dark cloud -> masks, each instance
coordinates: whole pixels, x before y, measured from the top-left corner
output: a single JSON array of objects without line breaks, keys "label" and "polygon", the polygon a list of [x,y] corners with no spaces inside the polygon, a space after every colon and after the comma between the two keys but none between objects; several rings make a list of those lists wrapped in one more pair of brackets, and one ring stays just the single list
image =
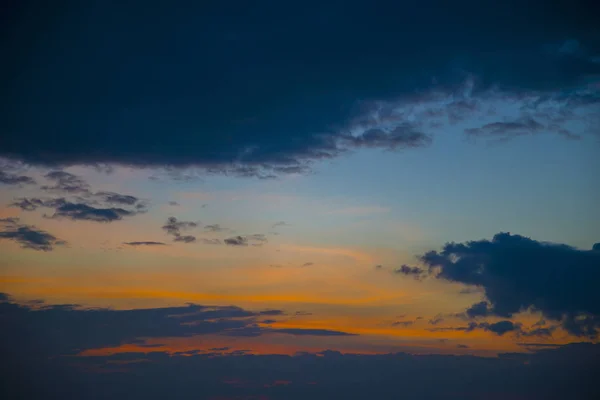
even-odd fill
[{"label": "dark cloud", "polygon": [[538,133],[544,129],[543,125],[531,118],[527,118],[508,122],[498,122],[490,123],[478,128],[470,128],[465,131],[468,135],[477,136],[496,137],[509,138],[522,135]]},{"label": "dark cloud", "polygon": [[182,235],[181,232],[183,230],[187,230],[195,228],[201,224],[191,221],[180,221],[175,217],[169,217],[166,222],[161,228],[173,237],[173,241],[177,242],[192,243],[196,241],[196,237],[192,235]]},{"label": "dark cloud", "polygon": [[136,204],[139,200],[137,197],[129,195],[125,195],[117,193],[111,192],[97,192],[94,196],[100,197],[107,203],[117,204],[122,205],[127,205],[131,206]]},{"label": "dark cloud", "polygon": [[311,329],[289,328],[285,328],[283,329],[272,329],[271,332],[284,334],[299,335],[324,336],[355,336],[357,335],[345,332],[323,329]]},{"label": "dark cloud", "polygon": [[192,235],[176,235],[173,240],[173,241],[177,242],[192,243],[196,241],[196,237]]},{"label": "dark cloud", "polygon": [[55,208],[54,214],[48,216],[48,218],[58,219],[63,218],[70,219],[75,221],[80,220],[84,220],[98,222],[111,222],[120,220],[124,217],[136,215],[136,212],[120,208],[98,208],[85,204],[81,204],[67,202]]},{"label": "dark cloud", "polygon": [[352,144],[352,147],[383,148],[387,148],[393,150],[402,148],[419,147],[423,147],[429,145],[432,140],[429,136],[421,132],[417,131],[411,126],[406,124],[397,127],[388,132],[378,129],[371,129],[358,136],[348,136],[347,141]]},{"label": "dark cloud", "polygon": [[501,336],[509,332],[520,331],[520,324],[513,323],[512,321],[504,320],[506,321],[501,321],[494,323],[488,324],[490,323],[483,323],[479,324],[479,328],[486,330]]},{"label": "dark cloud", "polygon": [[499,336],[501,336],[509,332],[513,332],[518,335],[524,332],[521,329],[522,325],[519,323],[514,323],[511,321],[506,320],[493,323],[483,322],[479,323],[473,322],[470,323],[466,326],[452,327],[448,327],[430,328],[427,330],[434,332],[457,331],[471,332],[477,329],[479,329],[491,332]]},{"label": "dark cloud", "polygon": [[406,327],[410,326],[414,324],[414,321],[396,321],[392,323],[392,326],[401,326]]},{"label": "dark cloud", "polygon": [[250,235],[239,235],[225,239],[224,242],[226,245],[235,246],[249,246],[247,245],[259,246],[267,242],[267,237],[263,234],[254,234]]},{"label": "dark cloud", "polygon": [[[186,337],[196,335],[225,333],[232,330],[254,329],[255,318],[264,314],[257,312],[252,312],[234,306],[220,307],[193,305],[181,307],[123,310],[99,309],[87,309],[73,305],[43,306],[34,308],[9,302],[0,303],[0,314],[3,324],[3,345],[17,345],[23,337],[32,340],[33,347],[24,351],[33,353],[42,350],[47,354],[56,355],[77,353],[86,349],[116,346],[126,343],[133,343],[141,338],[174,337]],[[269,332],[258,330],[259,334]]]},{"label": "dark cloud", "polygon": [[302,263],[302,267],[312,266],[315,264],[312,262],[307,262],[303,264]]},{"label": "dark cloud", "polygon": [[480,302],[473,305],[466,310],[465,313],[469,318],[484,317],[488,316],[490,314],[489,305],[487,302]]},{"label": "dark cloud", "polygon": [[51,251],[57,246],[61,246],[66,244],[66,242],[57,238],[48,232],[38,229],[33,226],[24,225],[20,223],[18,218],[5,218],[0,220],[0,225],[2,229],[0,232],[0,239],[11,240],[20,244],[22,248],[43,251]]},{"label": "dark cloud", "polygon": [[40,207],[45,208],[53,208],[55,212],[45,217],[56,219],[64,218],[74,220],[84,220],[98,222],[111,222],[120,220],[124,217],[133,216],[146,211],[142,205],[132,210],[116,207],[98,207],[89,204],[82,199],[84,202],[79,203],[71,202],[64,198],[45,199],[37,198],[17,198],[10,206],[20,208],[25,211],[33,211]]},{"label": "dark cloud", "polygon": [[[33,211],[39,208],[53,208],[54,212],[46,217],[53,218],[65,218],[73,220],[84,220],[98,222],[110,222],[120,220],[124,217],[137,215],[146,211],[146,204],[138,198],[134,196],[102,191],[93,193],[89,184],[76,175],[63,171],[50,171],[44,177],[53,182],[52,186],[46,185],[41,188],[47,191],[60,193],[68,197],[46,198],[18,198],[9,206],[18,207],[25,211]],[[130,207],[129,210],[122,207]]]},{"label": "dark cloud", "polygon": [[402,266],[394,270],[394,273],[408,276],[412,276],[416,279],[418,279],[423,275],[425,271],[422,269],[418,267],[413,267],[406,265],[402,265]]},{"label": "dark cloud", "polygon": [[308,316],[312,315],[312,313],[303,311],[298,311],[293,315],[298,316]]},{"label": "dark cloud", "polygon": [[551,337],[557,328],[556,326],[552,326],[550,327],[542,328],[538,328],[532,329],[528,331],[521,331],[521,335],[523,336],[530,337]]},{"label": "dark cloud", "polygon": [[260,315],[277,316],[285,315],[284,314],[284,312],[280,310],[270,309],[272,310],[264,310],[259,312]]},{"label": "dark cloud", "polygon": [[[237,350],[229,346],[170,353],[142,345],[143,351],[100,356],[33,358],[26,364],[20,361],[24,355],[10,350],[3,359],[11,374],[0,388],[3,398],[54,399],[68,398],[121,399],[179,398],[201,400],[294,400],[309,399],[322,400],[334,398],[353,399],[398,399],[398,382],[402,382],[402,399],[490,399],[499,398],[545,400],[572,398],[585,400],[597,398],[596,372],[599,367],[600,346],[584,342],[524,353],[504,353],[497,357],[437,355],[416,355],[407,353],[366,355],[327,350],[316,353],[301,352],[293,356],[279,355],[256,355],[247,350]],[[436,385],[430,384],[430,377],[437,374]]]},{"label": "dark cloud", "polygon": [[55,208],[65,204],[67,202],[65,198],[48,199],[34,198],[18,198],[12,203],[8,206],[14,207],[18,207],[24,211],[33,211],[41,207]]},{"label": "dark cloud", "polygon": [[90,193],[90,188],[89,184],[79,177],[73,174],[63,171],[58,170],[48,172],[45,176],[46,179],[53,182],[53,185],[45,185],[41,187],[43,190],[74,194],[73,193]]},{"label": "dark cloud", "polygon": [[235,246],[247,246],[248,244],[247,239],[244,237],[240,236],[236,236],[234,237],[226,238],[224,241],[226,245]]},{"label": "dark cloud", "polygon": [[440,252],[431,251],[421,256],[421,260],[428,269],[429,274],[439,279],[481,287],[489,305],[477,303],[466,312],[472,316],[494,315],[509,318],[515,314],[530,309],[541,312],[546,319],[561,322],[563,328],[573,334],[581,336],[596,336],[600,325],[600,293],[594,284],[600,280],[600,250],[580,250],[567,245],[542,242],[518,235],[499,233],[491,241],[485,240],[446,244]]},{"label": "dark cloud", "polygon": [[[48,16],[43,25],[23,4],[7,10],[2,72],[8,84],[2,94],[0,156],[46,165],[107,164],[177,168],[196,166],[209,173],[268,178],[281,174],[306,172],[314,163],[362,147],[392,148],[422,146],[430,141],[422,118],[413,119],[385,106],[430,91],[434,79],[437,92],[451,95],[468,71],[480,78],[473,97],[497,87],[515,94],[557,92],[582,85],[600,73],[599,50],[594,34],[597,24],[591,2],[533,2],[529,8],[510,0],[488,9],[471,0],[449,7],[445,1],[435,0],[421,6],[408,7],[403,2],[349,3],[340,15],[338,2],[320,5],[318,14],[310,4],[299,5],[292,11],[263,2],[250,9],[236,1],[229,7],[204,7],[198,4],[187,9],[152,7],[142,14],[133,3],[124,5],[122,14],[133,18],[116,17],[108,4],[82,5]],[[455,102],[441,103],[451,118],[477,109],[468,98],[458,98]],[[356,116],[378,119],[376,124],[365,129],[349,129],[346,122]],[[423,102],[411,99],[412,111],[436,115],[436,109],[421,107]],[[381,104],[375,117],[361,113],[364,103]],[[244,12],[232,16],[229,10],[244,7]],[[108,34],[104,28],[108,22],[112,28]],[[38,46],[42,34],[45,46]]]},{"label": "dark cloud", "polygon": [[150,241],[135,241],[133,242],[124,242],[123,244],[131,246],[161,246],[166,245],[166,244],[162,242]]},{"label": "dark cloud", "polygon": [[33,178],[24,175],[20,175],[0,170],[0,184],[9,185],[17,185],[34,184],[37,182]]}]

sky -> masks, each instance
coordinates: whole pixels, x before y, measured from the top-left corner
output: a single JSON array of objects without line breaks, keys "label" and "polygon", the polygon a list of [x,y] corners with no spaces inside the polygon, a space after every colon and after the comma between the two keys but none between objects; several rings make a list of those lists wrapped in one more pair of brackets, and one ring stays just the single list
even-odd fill
[{"label": "sky", "polygon": [[10,0],[0,23],[3,61],[0,66],[0,308],[1,392],[12,398],[136,398],[255,399],[332,398],[507,399],[594,398],[593,373],[599,371],[600,283],[600,26],[598,6],[591,1],[388,1],[252,2],[66,1],[55,3]]}]

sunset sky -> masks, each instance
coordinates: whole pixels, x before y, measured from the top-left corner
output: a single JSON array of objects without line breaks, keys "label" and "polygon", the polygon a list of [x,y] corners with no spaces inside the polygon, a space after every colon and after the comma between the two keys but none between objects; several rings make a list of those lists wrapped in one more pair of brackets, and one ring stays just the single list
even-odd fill
[{"label": "sunset sky", "polygon": [[[600,151],[600,33],[591,2],[521,2],[431,1],[293,3],[268,1],[198,2],[179,7],[160,2],[13,2],[2,17],[2,81],[0,119],[0,312],[3,350],[22,360],[29,360],[13,348],[27,348],[33,361],[41,354],[69,357],[68,365],[123,365],[115,359],[161,365],[162,356],[223,356],[323,354],[327,351],[375,356],[367,362],[383,366],[382,355],[397,353],[492,357],[507,353],[537,354],[538,349],[567,349],[575,343],[597,343],[600,326]],[[211,399],[272,399],[291,382],[264,385],[272,394],[240,397],[215,390]]]}]

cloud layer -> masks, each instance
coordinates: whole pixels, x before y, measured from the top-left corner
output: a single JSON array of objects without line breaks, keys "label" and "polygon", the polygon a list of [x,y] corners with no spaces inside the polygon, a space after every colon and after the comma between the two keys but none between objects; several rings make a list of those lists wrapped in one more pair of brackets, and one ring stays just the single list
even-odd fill
[{"label": "cloud layer", "polygon": [[[135,17],[118,19],[109,5],[81,5],[48,21],[42,34],[39,22],[18,5],[11,9],[6,21],[7,37],[19,44],[7,47],[2,72],[9,84],[2,93],[0,156],[44,165],[113,164],[178,168],[195,165],[210,173],[269,178],[282,174],[307,172],[313,163],[361,148],[401,149],[426,146],[432,141],[432,126],[441,118],[451,123],[495,112],[493,119],[478,126],[467,126],[470,135],[512,136],[546,130],[576,137],[567,124],[598,107],[599,46],[594,33],[596,22],[581,2],[548,4],[538,0],[526,8],[510,0],[489,10],[474,0],[464,0],[449,7],[445,1],[433,0],[422,6],[391,2],[368,4],[352,1],[345,5],[343,14],[334,3],[320,5],[318,13],[306,5],[292,11],[264,2],[249,10],[234,2],[231,6],[245,9],[238,17],[219,7],[164,12],[159,6],[141,14],[133,4],[124,6],[123,14]],[[468,91],[461,84],[470,73],[479,79]],[[560,117],[543,114],[548,108],[558,107],[562,113]],[[47,38],[43,47],[35,45],[38,34]],[[502,107],[512,105],[515,110],[508,112]]]}]

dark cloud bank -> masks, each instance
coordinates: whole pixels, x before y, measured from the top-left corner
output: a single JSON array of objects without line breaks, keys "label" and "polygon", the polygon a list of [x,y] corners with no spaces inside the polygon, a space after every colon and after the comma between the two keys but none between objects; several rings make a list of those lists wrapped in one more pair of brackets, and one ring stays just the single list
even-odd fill
[{"label": "dark cloud bank", "polygon": [[[108,164],[177,168],[195,165],[213,173],[269,178],[281,174],[306,172],[312,164],[360,148],[402,149],[427,146],[432,140],[429,127],[440,114],[453,123],[465,119],[491,101],[502,99],[520,102],[523,118],[499,120],[468,128],[470,136],[514,136],[545,131],[576,137],[563,123],[570,118],[584,118],[576,111],[598,106],[597,78],[600,74],[597,5],[591,1],[566,1],[496,2],[431,0],[422,2],[364,1],[303,3],[295,6],[268,1],[198,4],[180,8],[150,1],[142,13],[136,1],[120,5],[119,13],[107,2],[70,2],[56,6],[37,1],[12,2],[3,13],[2,47],[5,61],[0,70],[7,83],[1,93],[0,156],[43,165]],[[2,175],[0,181],[28,183],[27,177]],[[469,73],[476,79],[463,86]],[[415,107],[425,110],[417,116],[412,111]]]},{"label": "dark cloud bank", "polygon": [[[295,356],[251,355],[246,351],[232,351],[228,346],[173,354],[162,352],[160,344],[147,344],[144,339],[214,334],[229,336],[274,334],[299,335],[345,335],[345,333],[325,330],[277,329],[255,325],[258,318],[284,314],[277,310],[254,312],[235,307],[209,307],[197,305],[156,309],[118,311],[106,309],[85,309],[73,305],[47,306],[42,302],[33,302],[29,305],[15,304],[8,295],[0,294],[0,348],[2,356],[0,363],[0,397],[14,399],[133,399],[164,398],[191,399],[368,399],[472,399],[491,398],[562,399],[566,398],[591,399],[599,393],[595,380],[600,367],[600,345],[582,343],[544,348],[531,345],[529,353],[505,353],[496,358],[465,356],[417,355],[402,353],[383,355],[346,355],[333,351],[324,351],[317,354],[301,353]],[[82,350],[134,342],[148,352],[118,354],[110,356],[74,356]]]},{"label": "dark cloud bank", "polygon": [[[600,327],[600,292],[597,287],[600,280],[600,244],[595,244],[591,250],[582,250],[563,244],[540,242],[523,236],[507,233],[499,233],[490,240],[479,240],[462,243],[448,243],[439,251],[430,251],[419,257],[425,268],[404,266],[395,272],[412,276],[428,277],[479,287],[486,299],[469,307],[462,315],[472,319],[487,317],[509,318],[525,310],[539,311],[547,320],[559,323],[565,330],[574,335],[596,338]],[[500,334],[510,331],[519,331],[519,327],[507,320],[490,325],[474,324],[470,329],[481,328]],[[538,328],[525,334],[551,335],[553,327]]]}]

